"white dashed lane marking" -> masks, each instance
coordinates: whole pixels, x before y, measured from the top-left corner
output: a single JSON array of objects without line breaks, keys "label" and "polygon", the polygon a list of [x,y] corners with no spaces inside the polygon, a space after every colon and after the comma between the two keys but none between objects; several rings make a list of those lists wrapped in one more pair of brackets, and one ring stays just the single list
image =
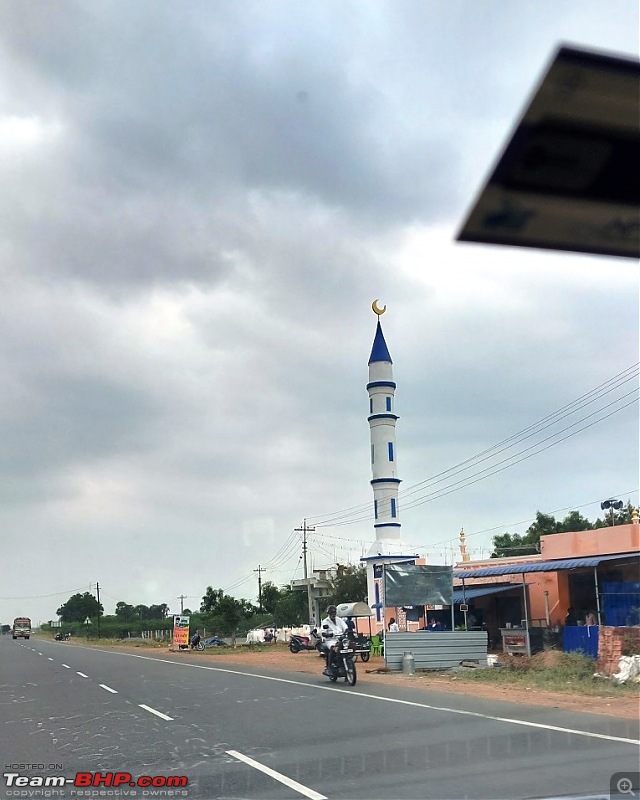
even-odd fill
[{"label": "white dashed lane marking", "polygon": [[226,753],[239,760],[260,771],[292,789],[298,792],[311,800],[327,800],[327,797],[282,774],[235,750],[231,750]]},{"label": "white dashed lane marking", "polygon": [[165,720],[169,721],[173,721],[173,718],[162,713],[148,706],[143,704],[139,704],[139,708],[140,707],[149,712]]}]

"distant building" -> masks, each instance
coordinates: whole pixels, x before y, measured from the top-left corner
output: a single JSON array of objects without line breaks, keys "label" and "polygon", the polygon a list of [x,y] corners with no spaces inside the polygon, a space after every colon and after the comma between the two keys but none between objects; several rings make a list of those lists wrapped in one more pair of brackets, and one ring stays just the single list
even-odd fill
[{"label": "distant building", "polygon": [[[330,581],[336,577],[336,570],[332,569],[317,569],[312,571],[309,577],[313,614],[313,624],[318,625],[325,614],[327,603],[326,599],[330,592]],[[305,578],[291,581],[290,585],[292,589],[307,592],[307,581]]]}]

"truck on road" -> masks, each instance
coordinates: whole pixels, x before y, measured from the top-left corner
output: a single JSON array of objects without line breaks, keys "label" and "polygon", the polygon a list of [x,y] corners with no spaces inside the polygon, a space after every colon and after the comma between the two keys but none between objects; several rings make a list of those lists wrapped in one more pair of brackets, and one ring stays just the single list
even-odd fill
[{"label": "truck on road", "polygon": [[19,617],[14,620],[12,634],[13,639],[22,638],[29,639],[31,634],[31,619],[24,617]]}]

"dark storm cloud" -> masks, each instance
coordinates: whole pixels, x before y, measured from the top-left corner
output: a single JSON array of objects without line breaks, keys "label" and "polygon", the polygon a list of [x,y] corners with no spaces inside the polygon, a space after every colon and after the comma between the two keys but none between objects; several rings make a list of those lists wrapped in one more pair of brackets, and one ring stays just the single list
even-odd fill
[{"label": "dark storm cloud", "polygon": [[[403,217],[445,214],[452,195],[451,160],[442,156],[449,148],[441,133],[431,142],[429,127],[403,135],[403,119],[388,119],[394,104],[362,75],[351,75],[348,40],[322,36],[309,48],[313,24],[329,24],[336,7],[301,20],[294,34],[260,25],[248,15],[219,13],[219,7],[207,8],[199,18],[168,5],[140,3],[124,14],[119,4],[94,7],[72,4],[59,8],[4,8],[4,43],[18,61],[9,67],[30,72],[32,87],[38,86],[32,106],[12,100],[24,113],[57,115],[65,128],[51,155],[57,161],[37,164],[46,203],[24,195],[21,181],[8,189],[5,201],[19,228],[34,227],[36,234],[22,252],[24,262],[37,272],[48,269],[103,283],[140,283],[178,280],[223,281],[229,272],[220,252],[243,245],[252,223],[246,192],[288,192],[388,227]],[[55,264],[47,263],[48,253],[56,253]]]}]

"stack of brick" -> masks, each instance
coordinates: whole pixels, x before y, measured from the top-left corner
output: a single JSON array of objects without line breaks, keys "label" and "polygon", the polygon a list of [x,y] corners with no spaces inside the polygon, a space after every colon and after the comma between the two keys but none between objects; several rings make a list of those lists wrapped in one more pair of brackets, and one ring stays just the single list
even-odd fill
[{"label": "stack of brick", "polygon": [[615,627],[601,626],[599,630],[598,663],[598,672],[603,675],[611,675],[618,672],[618,667],[621,656],[629,654],[629,647],[637,653],[640,653],[640,627]]}]

